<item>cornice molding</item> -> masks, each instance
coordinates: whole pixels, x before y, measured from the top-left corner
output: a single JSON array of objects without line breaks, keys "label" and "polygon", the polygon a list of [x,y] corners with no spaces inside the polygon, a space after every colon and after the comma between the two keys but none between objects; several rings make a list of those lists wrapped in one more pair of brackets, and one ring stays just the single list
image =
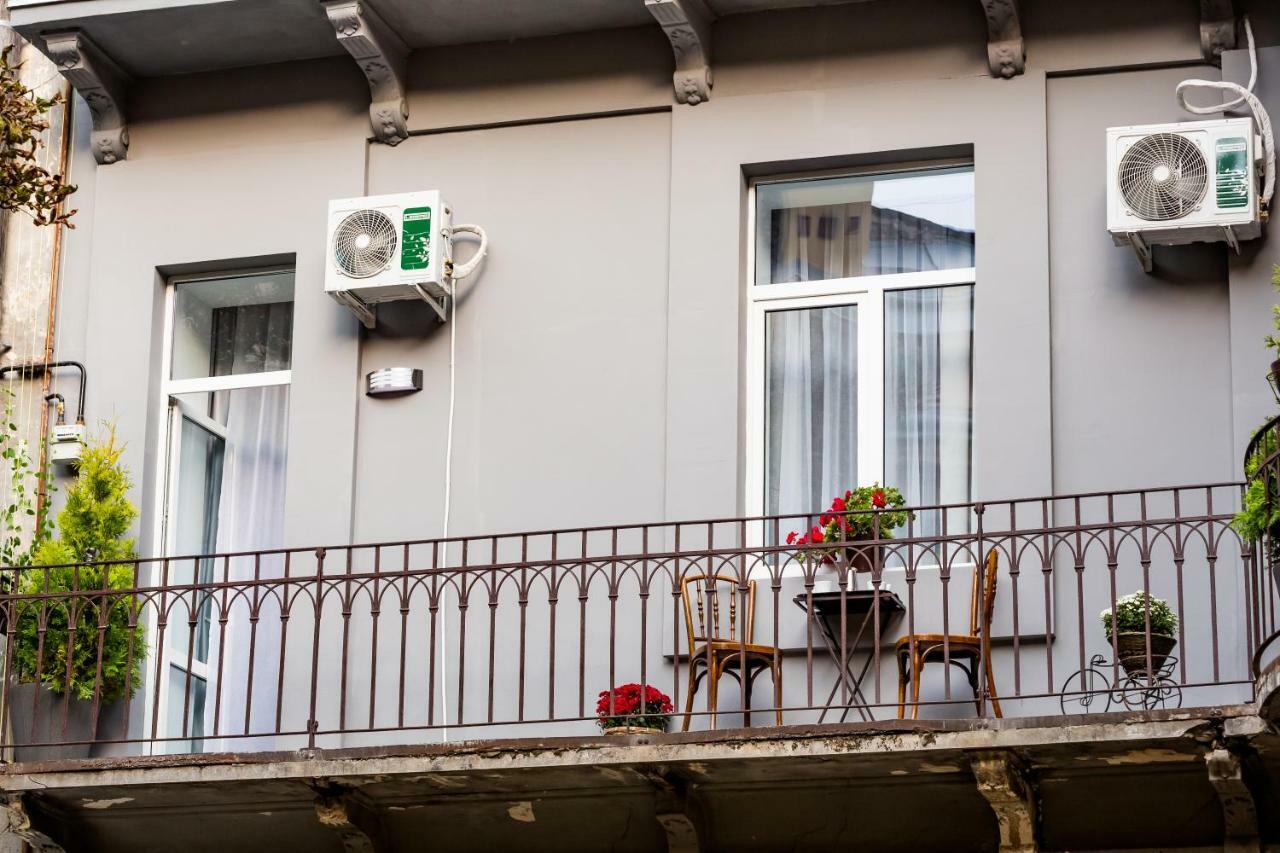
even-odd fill
[{"label": "cornice molding", "polygon": [[1009,79],[1025,72],[1025,45],[1021,31],[1018,0],[981,0],[988,28],[988,62],[993,76]]},{"label": "cornice molding", "polygon": [[126,159],[129,139],[125,101],[129,77],[85,34],[77,29],[42,34],[47,54],[62,74],[87,103],[92,117],[91,145],[95,159],[99,164],[106,165]]},{"label": "cornice molding", "polygon": [[675,99],[680,103],[695,105],[710,99],[713,82],[710,62],[711,42],[710,29],[714,17],[701,0],[645,0],[645,6],[660,25],[671,44],[675,58],[676,68],[673,76]]},{"label": "cornice molding", "polygon": [[371,94],[369,113],[373,134],[378,141],[391,145],[397,144],[408,137],[406,91],[408,46],[364,0],[323,0],[323,5],[339,42],[354,59],[367,80]]}]

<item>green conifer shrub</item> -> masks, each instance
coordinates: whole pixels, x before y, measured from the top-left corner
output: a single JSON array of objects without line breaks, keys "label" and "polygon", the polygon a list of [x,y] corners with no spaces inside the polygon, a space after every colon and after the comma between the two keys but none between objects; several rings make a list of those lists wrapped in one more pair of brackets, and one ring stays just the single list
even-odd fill
[{"label": "green conifer shrub", "polygon": [[140,623],[140,603],[135,594],[115,591],[135,588],[135,541],[128,533],[139,512],[127,497],[132,484],[113,430],[108,430],[103,441],[91,441],[84,449],[76,481],[66,489],[66,502],[56,518],[56,534],[35,543],[30,568],[22,569],[17,587],[20,596],[46,596],[17,598],[13,661],[19,682],[39,682],[56,694],[70,688],[73,698],[93,699],[96,688],[105,703],[133,694],[142,684],[142,668],[147,652],[145,630]]}]

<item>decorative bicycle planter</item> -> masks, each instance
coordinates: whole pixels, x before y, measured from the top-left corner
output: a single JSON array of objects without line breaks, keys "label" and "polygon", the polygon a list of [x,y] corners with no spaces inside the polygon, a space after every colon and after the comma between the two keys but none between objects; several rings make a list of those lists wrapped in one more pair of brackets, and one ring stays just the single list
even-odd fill
[{"label": "decorative bicycle planter", "polygon": [[[1101,654],[1094,654],[1086,667],[1076,671],[1066,678],[1060,693],[1060,704],[1063,714],[1105,713],[1114,705],[1131,710],[1146,710],[1181,707],[1183,697],[1181,688],[1173,676],[1177,658],[1167,656],[1150,674],[1144,667],[1128,667],[1110,662]],[[1107,672],[1115,672],[1118,676],[1114,686],[1107,676]]]}]

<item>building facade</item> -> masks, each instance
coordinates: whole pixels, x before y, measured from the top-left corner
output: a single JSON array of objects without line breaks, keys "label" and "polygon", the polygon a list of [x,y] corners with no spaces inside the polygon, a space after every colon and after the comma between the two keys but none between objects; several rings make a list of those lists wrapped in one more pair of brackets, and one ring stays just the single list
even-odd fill
[{"label": "building facade", "polygon": [[[70,756],[65,693],[8,713],[15,745],[32,715],[63,718],[5,777],[16,835],[69,850],[206,848],[407,849],[426,831],[445,849],[775,849],[813,830],[813,849],[1201,849],[1275,841],[1260,661],[1274,597],[1257,553],[1231,531],[1247,444],[1276,408],[1267,380],[1275,238],[1156,247],[1151,272],[1107,234],[1107,127],[1190,121],[1173,94],[1182,79],[1249,80],[1244,17],[1257,44],[1257,96],[1280,117],[1280,11],[1270,2],[877,0],[813,5],[779,0],[129,2],[10,0],[12,23],[75,87],[70,156],[77,228],[61,235],[54,358],[85,364],[87,397],[60,371],[52,388],[116,431],[134,481],[139,555],[119,596],[147,638],[119,702],[89,687],[94,743]],[[488,254],[439,316],[420,299],[380,304],[372,330],[324,291],[331,258],[330,200],[439,189],[457,222],[483,226]],[[784,537],[820,525],[833,496],[872,483],[898,488],[915,513],[887,546],[795,556]],[[1137,590],[1168,600],[1181,626],[1173,663],[1150,660],[1130,676],[1096,615]],[[654,685],[693,708],[688,734],[595,738],[596,695],[626,681]],[[900,637],[972,636],[985,667],[952,668],[969,647],[944,641],[924,676],[915,702],[899,699]],[[421,391],[391,398],[366,394],[368,373],[390,366],[421,370]],[[707,680],[689,689],[701,663],[760,672],[755,689],[723,679],[714,714]],[[728,616],[730,645],[709,652],[687,624]],[[848,597],[873,593],[865,634],[846,638]],[[824,642],[812,597],[834,593],[844,616]],[[681,583],[695,574],[728,578],[719,598]],[[476,243],[458,234],[456,259],[472,257]],[[992,552],[996,587],[978,583]]]}]

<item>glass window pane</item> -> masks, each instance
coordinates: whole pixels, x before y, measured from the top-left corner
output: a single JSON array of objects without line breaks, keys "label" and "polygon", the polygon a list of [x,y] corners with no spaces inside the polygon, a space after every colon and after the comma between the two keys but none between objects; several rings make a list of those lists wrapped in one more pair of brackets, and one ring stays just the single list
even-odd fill
[{"label": "glass window pane", "polygon": [[851,277],[974,267],[974,175],[971,167],[910,173],[826,178],[757,185],[756,193],[756,285],[816,281]]},{"label": "glass window pane", "polygon": [[766,316],[765,489],[765,514],[821,512],[833,496],[857,483],[857,459],[858,307],[853,305],[768,312]]},{"label": "glass window pane", "polygon": [[294,281],[293,271],[177,283],[175,287],[174,327],[171,378],[182,379],[284,370],[290,368]]},{"label": "glass window pane", "polygon": [[[885,481],[899,489],[913,506],[966,502],[970,499],[972,420],[973,286],[965,286],[887,291],[885,295]],[[940,533],[941,515],[937,511],[917,514],[916,530],[921,536]],[[947,519],[949,532],[964,530],[970,514],[959,510]]]},{"label": "glass window pane", "polygon": [[172,741],[166,750],[171,753],[198,752],[202,750],[205,731],[205,710],[207,691],[207,683],[203,678],[191,675],[179,666],[171,665],[169,669],[170,677],[168,688],[165,736],[180,737],[184,735],[192,739]]}]

